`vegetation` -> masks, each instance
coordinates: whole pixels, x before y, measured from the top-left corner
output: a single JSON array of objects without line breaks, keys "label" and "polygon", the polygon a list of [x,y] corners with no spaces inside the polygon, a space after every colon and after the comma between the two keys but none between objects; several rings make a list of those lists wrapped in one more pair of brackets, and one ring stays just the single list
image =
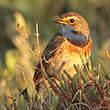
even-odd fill
[{"label": "vegetation", "polygon": [[[110,52],[108,52],[110,48],[109,44],[110,42],[109,38],[110,32],[109,33],[110,27],[110,5],[109,0],[100,0],[100,2],[96,0],[89,0],[85,1],[75,0],[59,0],[58,4],[56,0],[55,1],[47,0],[48,1],[40,0],[34,0],[36,1],[28,0],[12,0],[8,1],[4,0],[0,0],[0,61],[0,110],[29,110],[27,109],[34,110],[38,109],[41,110],[59,110],[63,109],[72,110],[110,110],[110,77],[109,73],[110,61]],[[72,78],[69,75],[65,70],[64,72],[71,81],[69,85],[62,74],[63,81],[57,82],[59,81],[53,81],[46,76],[48,80],[42,85],[41,91],[37,93],[34,88],[34,84],[32,80],[33,74],[37,64],[39,60],[39,50],[38,45],[40,48],[40,54],[43,51],[49,39],[58,31],[58,27],[54,24],[50,23],[55,15],[62,15],[60,14],[69,11],[74,11],[79,13],[83,15],[87,20],[89,24],[93,41],[93,46],[91,60],[89,60],[88,65],[84,65],[84,70],[82,71],[76,67],[77,74]],[[39,23],[39,35],[40,33],[39,39],[36,39],[36,32],[35,25],[37,20]],[[27,87],[27,92],[22,90]],[[39,45],[37,44],[39,40]]]}]

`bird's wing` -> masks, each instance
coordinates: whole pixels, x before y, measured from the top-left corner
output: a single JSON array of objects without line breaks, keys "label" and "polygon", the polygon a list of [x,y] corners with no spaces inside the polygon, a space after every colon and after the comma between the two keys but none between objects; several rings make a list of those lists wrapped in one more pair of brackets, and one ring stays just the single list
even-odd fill
[{"label": "bird's wing", "polygon": [[52,59],[53,59],[56,54],[58,50],[62,45],[65,41],[65,37],[61,36],[60,34],[56,34],[53,39],[52,38],[46,47],[43,53],[44,56],[47,61],[51,60]]},{"label": "bird's wing", "polygon": [[[56,34],[50,41],[46,47],[43,53],[43,57],[42,55],[43,60],[42,61],[44,69],[47,68],[49,63],[47,62],[51,62],[51,61],[55,56],[57,53],[59,48],[63,45],[65,41],[65,37],[61,36],[60,34]],[[37,67],[39,69],[36,69],[33,79],[35,83],[37,79],[41,79],[42,77],[42,75],[40,63],[39,63]]]}]

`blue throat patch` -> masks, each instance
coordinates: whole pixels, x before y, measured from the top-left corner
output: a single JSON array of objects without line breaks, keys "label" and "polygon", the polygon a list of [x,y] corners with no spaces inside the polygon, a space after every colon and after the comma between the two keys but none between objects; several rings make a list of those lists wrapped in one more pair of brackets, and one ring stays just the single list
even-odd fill
[{"label": "blue throat patch", "polygon": [[88,41],[89,39],[89,35],[77,34],[72,31],[76,31],[75,30],[73,26],[71,26],[64,24],[60,24],[60,29],[59,33],[68,39],[75,42],[83,42],[83,43]]}]

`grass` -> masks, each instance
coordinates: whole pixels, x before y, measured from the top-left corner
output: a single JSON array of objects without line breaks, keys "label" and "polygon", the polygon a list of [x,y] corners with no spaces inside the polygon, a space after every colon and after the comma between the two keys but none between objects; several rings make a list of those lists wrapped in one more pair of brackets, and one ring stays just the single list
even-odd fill
[{"label": "grass", "polygon": [[[82,60],[83,66],[84,64],[84,68],[85,69],[81,70],[79,68],[74,65],[75,69],[76,69],[77,73],[73,78],[64,69],[64,74],[70,79],[70,83],[67,82],[65,77],[63,74],[60,81],[53,80],[49,78],[45,72],[42,65],[42,69],[44,77],[48,80],[43,83],[43,85],[38,93],[34,88],[34,84],[32,80],[32,74],[35,68],[35,67],[31,66],[34,65],[29,62],[33,60],[31,59],[36,59],[37,56],[40,61],[41,65],[43,64],[42,63],[39,40],[38,28],[36,28],[36,33],[30,35],[36,36],[36,41],[35,45],[37,45],[37,48],[32,49],[30,46],[29,42],[25,38],[23,32],[23,27],[18,25],[17,24],[17,29],[19,33],[19,34],[14,41],[14,43],[16,43],[17,48],[18,48],[20,60],[17,66],[18,70],[15,75],[12,79],[16,78],[17,81],[14,86],[15,87],[19,89],[13,89],[14,93],[12,92],[6,93],[9,95],[4,95],[4,100],[6,101],[1,104],[2,105],[1,110],[3,109],[10,110],[109,110],[110,108],[110,77],[109,73],[105,70],[103,63],[100,60],[94,63],[96,65],[92,66],[91,62],[93,61],[89,60],[87,65],[85,65]],[[110,60],[109,58],[109,54],[106,50],[107,57],[108,55],[108,60]],[[27,89],[23,91],[23,87],[24,89],[26,87]],[[35,53],[36,49],[38,54]],[[35,60],[36,63],[39,60]],[[20,58],[23,57],[22,59]]]}]

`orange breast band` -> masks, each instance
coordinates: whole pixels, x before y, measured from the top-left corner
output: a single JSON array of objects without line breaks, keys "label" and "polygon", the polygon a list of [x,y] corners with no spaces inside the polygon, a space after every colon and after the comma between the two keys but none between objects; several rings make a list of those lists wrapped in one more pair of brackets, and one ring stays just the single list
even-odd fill
[{"label": "orange breast band", "polygon": [[88,44],[83,47],[79,47],[74,45],[75,44],[71,44],[69,41],[66,45],[66,48],[69,52],[71,54],[75,52],[75,53],[80,54],[80,53],[84,55],[87,54],[85,55],[89,55],[91,53],[92,41],[92,40],[91,37],[88,43]]}]

